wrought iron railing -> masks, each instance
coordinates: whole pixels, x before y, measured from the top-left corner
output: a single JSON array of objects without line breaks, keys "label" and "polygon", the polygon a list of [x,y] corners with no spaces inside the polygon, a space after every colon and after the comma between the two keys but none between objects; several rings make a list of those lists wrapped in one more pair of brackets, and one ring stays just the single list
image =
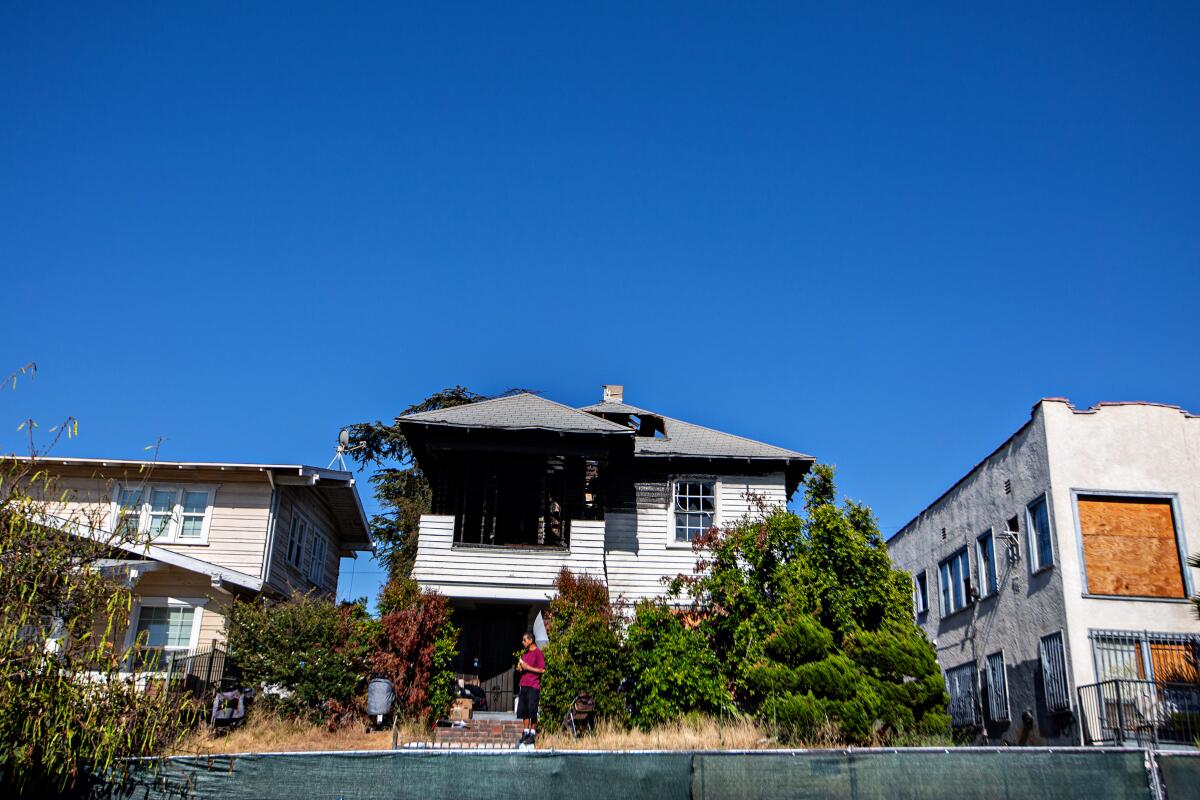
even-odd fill
[{"label": "wrought iron railing", "polygon": [[184,654],[168,653],[164,667],[166,687],[170,691],[189,694],[199,699],[208,699],[219,686],[227,673],[227,652],[217,644],[212,647]]},{"label": "wrought iron railing", "polygon": [[1077,688],[1083,741],[1087,745],[1116,745],[1157,746],[1161,744],[1178,744],[1193,745],[1200,737],[1200,684],[1161,682],[1126,679],[1113,679]]}]

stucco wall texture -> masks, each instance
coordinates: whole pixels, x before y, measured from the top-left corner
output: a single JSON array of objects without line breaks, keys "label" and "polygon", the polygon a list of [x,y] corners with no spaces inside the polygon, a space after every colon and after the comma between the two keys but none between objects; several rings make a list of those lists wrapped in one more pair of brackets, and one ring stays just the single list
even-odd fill
[{"label": "stucco wall texture", "polygon": [[[943,670],[974,662],[982,670],[987,655],[1002,651],[1006,666],[1011,722],[987,720],[981,738],[1018,744],[1058,744],[1079,742],[1076,715],[1047,713],[1039,654],[1040,637],[1062,630],[1072,702],[1076,700],[1075,687],[1096,681],[1088,630],[1109,629],[1200,633],[1200,623],[1190,602],[1085,596],[1075,494],[1093,492],[1141,493],[1173,497],[1185,558],[1200,549],[1200,419],[1171,406],[1148,404],[1105,404],[1080,412],[1063,399],[1045,399],[1034,405],[1029,422],[901,530],[887,544],[895,565],[912,573],[927,571],[930,609],[917,620],[935,643]],[[939,604],[938,565],[962,548],[969,547],[972,585],[980,587],[975,544],[979,535],[992,530],[995,540],[999,591],[943,618]],[[1027,507],[1043,495],[1047,498],[1054,557],[1054,565],[1034,572],[1030,561]],[[1020,525],[1017,545],[1007,546],[1001,535],[1014,516]],[[1194,574],[1186,577],[1189,594],[1194,591]]]}]

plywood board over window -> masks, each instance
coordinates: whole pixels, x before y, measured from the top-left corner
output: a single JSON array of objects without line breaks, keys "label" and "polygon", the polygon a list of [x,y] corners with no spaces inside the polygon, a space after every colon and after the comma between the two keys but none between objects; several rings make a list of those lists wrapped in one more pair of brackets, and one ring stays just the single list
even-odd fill
[{"label": "plywood board over window", "polygon": [[1165,598],[1184,598],[1186,593],[1171,499],[1166,498],[1079,495],[1078,511],[1088,590],[1089,594]]}]

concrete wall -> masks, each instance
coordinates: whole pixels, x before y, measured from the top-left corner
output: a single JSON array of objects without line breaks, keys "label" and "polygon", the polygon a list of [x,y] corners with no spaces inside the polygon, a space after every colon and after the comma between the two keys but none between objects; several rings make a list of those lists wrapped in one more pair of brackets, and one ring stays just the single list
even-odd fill
[{"label": "concrete wall", "polygon": [[[1200,623],[1190,600],[1148,600],[1086,596],[1075,493],[1106,492],[1172,495],[1184,539],[1184,565],[1189,554],[1200,553],[1200,419],[1173,407],[1145,404],[1106,404],[1080,412],[1064,401],[1044,401],[1041,405],[1049,446],[1053,523],[1065,597],[1070,650],[1077,684],[1094,683],[1095,671],[1088,634],[1091,629],[1149,630],[1176,633],[1200,633]],[[1183,567],[1188,594],[1194,594],[1198,586],[1196,570]]]},{"label": "concrete wall", "polygon": [[[1046,712],[1039,654],[1040,637],[1066,627],[1062,571],[1054,568],[1030,574],[1027,546],[1028,526],[1024,511],[1028,504],[1049,491],[1050,479],[1044,415],[1035,407],[1031,421],[888,542],[889,552],[896,566],[913,574],[926,570],[930,609],[917,620],[935,645],[943,670],[973,662],[981,673],[988,655],[1002,651],[1006,664],[1010,722],[986,724],[987,738],[1014,743],[1068,743],[1076,741],[1074,720]],[[975,545],[978,536],[991,529],[995,540],[999,591],[943,618],[939,606],[939,563],[965,546],[969,548],[972,586],[980,587]],[[1014,515],[1019,521],[1019,546],[1006,547],[1000,534]],[[1022,720],[1025,711],[1031,712],[1031,724]]]}]

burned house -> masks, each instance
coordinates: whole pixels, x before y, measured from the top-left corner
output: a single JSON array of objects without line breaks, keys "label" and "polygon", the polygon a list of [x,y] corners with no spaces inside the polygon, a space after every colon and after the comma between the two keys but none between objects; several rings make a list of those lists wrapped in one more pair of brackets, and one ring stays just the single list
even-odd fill
[{"label": "burned house", "polygon": [[496,709],[511,705],[512,655],[520,637],[553,595],[555,578],[563,568],[603,580],[615,601],[631,602],[665,593],[665,580],[692,571],[695,561],[691,542],[706,530],[786,503],[813,462],[810,456],[667,417],[626,403],[620,386],[605,386],[602,402],[577,409],[528,393],[401,417],[398,422],[432,488],[432,511],[421,519],[413,578],[450,598],[461,633],[458,672],[478,677]]}]

